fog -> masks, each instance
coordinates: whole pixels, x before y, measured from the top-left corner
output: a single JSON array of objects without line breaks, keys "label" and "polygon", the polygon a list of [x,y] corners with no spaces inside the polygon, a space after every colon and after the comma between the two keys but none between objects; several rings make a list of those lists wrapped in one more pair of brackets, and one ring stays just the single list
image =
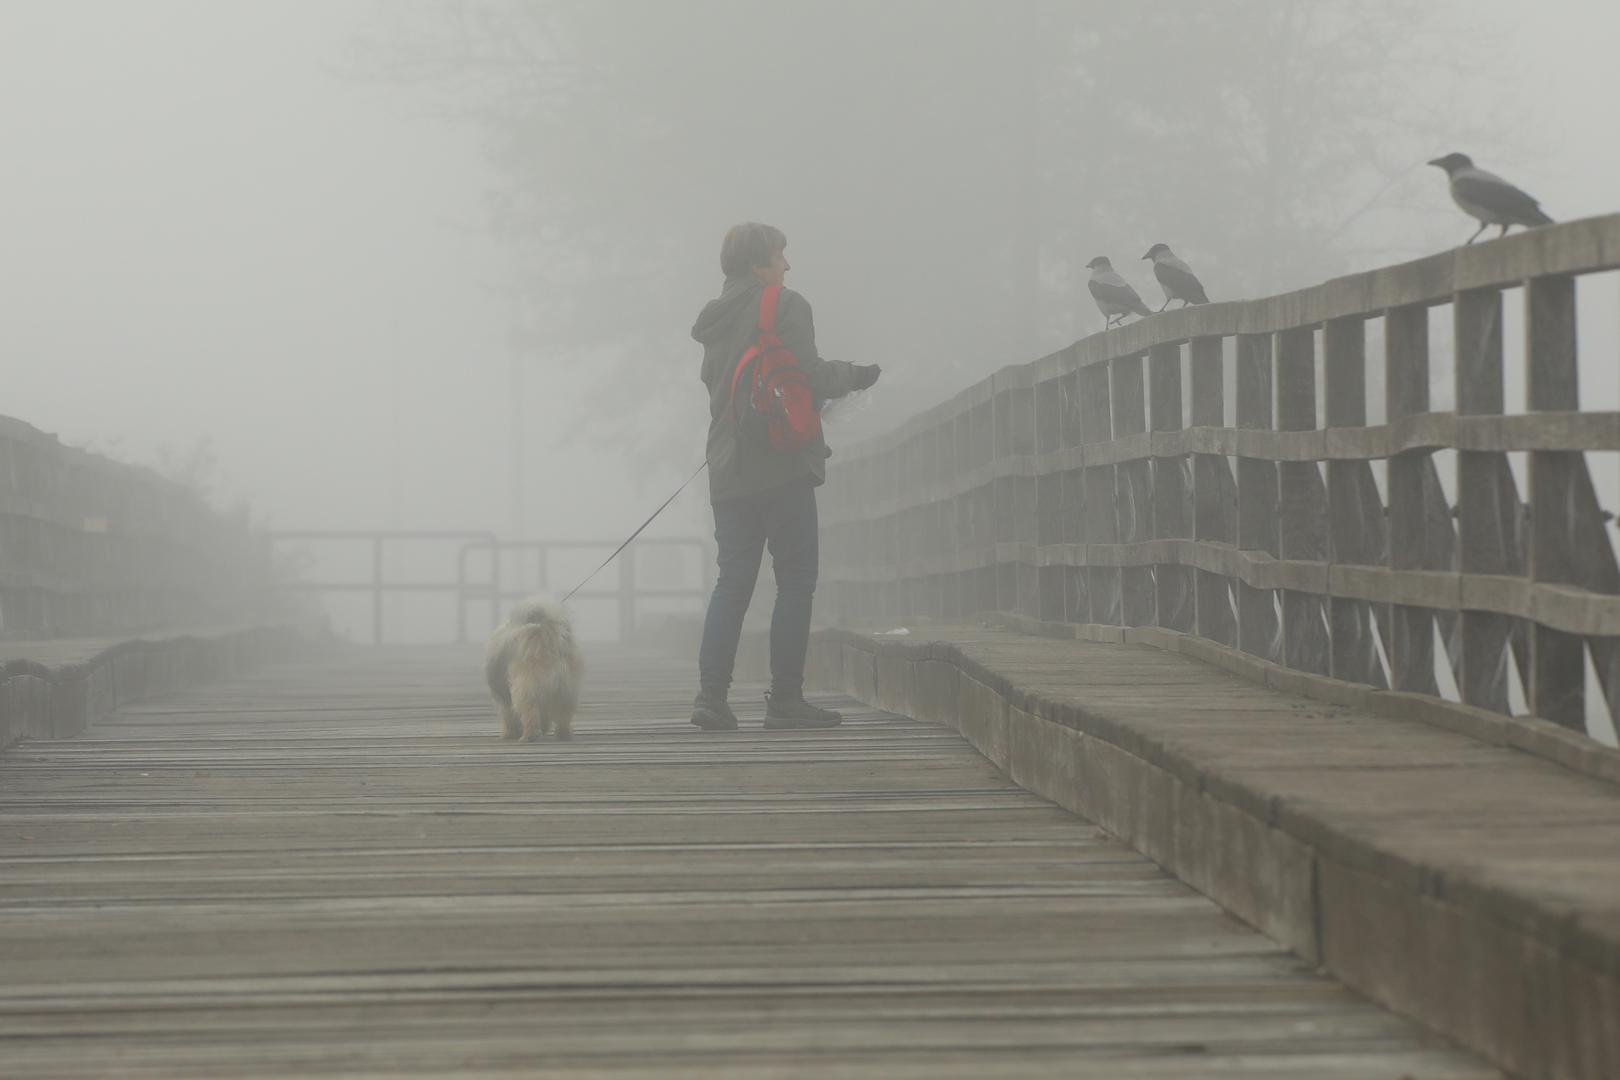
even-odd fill
[{"label": "fog", "polygon": [[[828,416],[833,448],[944,398],[995,369],[1054,350],[1102,325],[1085,289],[1085,260],[1104,253],[1156,303],[1159,294],[1138,255],[1162,239],[1196,265],[1215,300],[1265,294],[1458,245],[1473,230],[1426,159],[1460,149],[1534,193],[1559,221],[1620,209],[1620,142],[1612,138],[1620,9],[1588,0],[1333,4],[1165,2],[1116,20],[1110,3],[469,3],[362,0],[0,0],[0,295],[0,412],[124,460],[160,466],[278,528],[486,529],[507,537],[622,538],[701,460],[707,418],[690,321],[719,285],[718,245],[727,225],[757,218],[787,231],[792,285],[814,301],[823,355],[885,366],[885,380],[858,406]],[[1617,409],[1615,280],[1582,284],[1600,314],[1589,333],[1584,406]],[[702,480],[654,528],[669,537],[709,531]],[[1611,471],[1599,498],[1615,508]]]}]

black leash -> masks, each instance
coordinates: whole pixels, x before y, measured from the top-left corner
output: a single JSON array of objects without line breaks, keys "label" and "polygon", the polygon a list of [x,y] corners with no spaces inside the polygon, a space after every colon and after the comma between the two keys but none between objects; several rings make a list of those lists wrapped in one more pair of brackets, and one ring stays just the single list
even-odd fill
[{"label": "black leash", "polygon": [[564,596],[559,603],[565,603],[597,574],[617,557],[621,553],[667,508],[708,465],[707,460],[689,477],[606,559]]}]

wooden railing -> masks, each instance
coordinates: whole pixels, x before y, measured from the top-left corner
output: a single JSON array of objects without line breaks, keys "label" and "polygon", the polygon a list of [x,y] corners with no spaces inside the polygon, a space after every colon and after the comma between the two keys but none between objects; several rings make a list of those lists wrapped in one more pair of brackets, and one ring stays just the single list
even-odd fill
[{"label": "wooden railing", "polygon": [[0,416],[0,638],[100,637],[174,627],[254,621],[268,597],[271,574],[267,544],[244,525],[212,510],[198,494],[153,472],[71,447],[21,421]]},{"label": "wooden railing", "polygon": [[[822,608],[842,619],[943,617],[1002,611],[1045,622],[1161,627],[1208,639],[1292,669],[1382,687],[1437,695],[1437,636],[1462,701],[1507,713],[1520,689],[1532,714],[1584,730],[1587,653],[1612,717],[1620,708],[1620,574],[1584,453],[1620,450],[1620,412],[1580,412],[1576,357],[1576,276],[1620,267],[1620,214],[1539,229],[1274,297],[1171,311],[1087,338],[1045,359],[1007,368],[883,436],[838,452],[824,490]],[[1504,416],[1504,290],[1523,289],[1527,413]],[[1454,352],[1456,411],[1430,410],[1430,337],[1444,338],[1448,319]],[[1384,423],[1368,426],[1367,324],[1382,320]],[[1456,505],[1449,504],[1434,455],[1454,449]],[[1522,500],[1508,458],[1527,451],[1527,494]],[[1234,388],[1234,423],[1227,422],[1227,387]]]}]

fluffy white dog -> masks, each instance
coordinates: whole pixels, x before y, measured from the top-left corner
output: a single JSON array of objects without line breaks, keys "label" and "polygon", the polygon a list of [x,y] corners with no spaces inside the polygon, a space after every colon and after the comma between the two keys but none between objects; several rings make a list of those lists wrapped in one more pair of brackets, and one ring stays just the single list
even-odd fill
[{"label": "fluffy white dog", "polygon": [[567,615],[561,606],[539,597],[524,601],[490,637],[485,667],[486,678],[507,740],[533,741],[542,734],[554,734],[557,739],[569,739],[583,675],[583,665]]}]

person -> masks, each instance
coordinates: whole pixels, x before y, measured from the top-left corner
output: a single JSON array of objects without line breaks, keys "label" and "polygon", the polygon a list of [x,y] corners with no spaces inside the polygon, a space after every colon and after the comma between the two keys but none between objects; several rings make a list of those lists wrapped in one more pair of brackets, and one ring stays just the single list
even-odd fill
[{"label": "person", "polygon": [[[815,488],[824,482],[828,448],[820,432],[803,450],[789,451],[738,444],[738,422],[732,399],[733,369],[757,338],[761,295],[768,285],[782,286],[788,269],[785,233],[771,226],[750,222],[730,228],[721,245],[722,290],[701,310],[691,334],[704,348],[701,376],[711,395],[707,455],[719,571],[706,614],[698,660],[699,687],[690,722],[706,731],[735,731],[739,722],[727,702],[743,621],[753,593],[765,548],[771,553],[777,593],[770,629],[771,690],[766,694],[766,729],[806,729],[836,727],[841,715],[805,701],[803,687],[814,591],[818,574],[818,525]],[[818,402],[838,398],[876,383],[880,366],[825,360],[817,354],[811,306],[802,295],[783,287],[778,298],[776,333],[797,359]]]}]

